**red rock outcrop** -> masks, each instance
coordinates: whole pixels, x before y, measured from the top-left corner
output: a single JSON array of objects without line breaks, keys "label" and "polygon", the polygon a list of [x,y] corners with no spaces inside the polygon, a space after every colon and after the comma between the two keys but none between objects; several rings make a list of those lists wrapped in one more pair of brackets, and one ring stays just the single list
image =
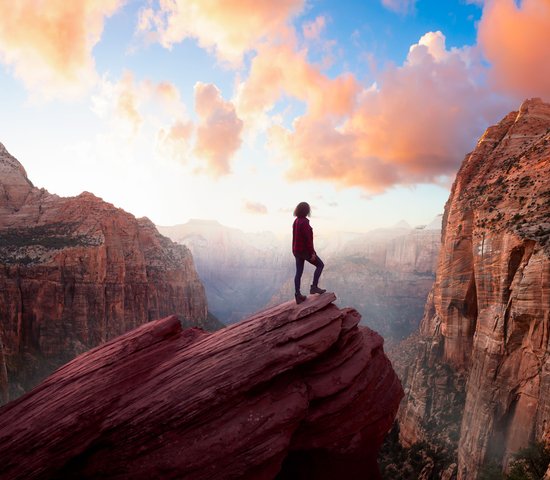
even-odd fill
[{"label": "red rock outcrop", "polygon": [[550,427],[550,368],[549,357],[550,302],[550,105],[535,99],[524,102],[519,111],[510,113],[497,125],[489,128],[479,141],[474,151],[466,157],[458,173],[445,209],[441,250],[435,284],[420,328],[421,338],[415,363],[407,372],[405,400],[399,415],[402,443],[409,445],[419,440],[433,441],[434,437],[458,443],[458,479],[475,479],[481,466],[486,461],[501,462],[506,467],[512,453],[535,439],[540,441],[548,435]]},{"label": "red rock outcrop", "polygon": [[149,323],[79,356],[64,366],[30,392],[0,409],[0,477],[13,479],[55,478],[210,479],[350,479],[379,478],[376,456],[383,437],[392,424],[402,393],[401,385],[382,349],[383,339],[373,331],[356,326],[361,318],[355,310],[336,308],[334,294],[311,296],[299,307],[292,301],[261,312],[242,322],[210,334],[198,329],[183,329],[175,316]]},{"label": "red rock outcrop", "polygon": [[148,219],[138,219],[89,193],[69,198],[61,198],[33,186],[20,163],[0,144],[0,380],[5,400],[8,388],[12,398],[27,390],[59,366],[82,352],[148,321],[171,314],[177,314],[190,325],[211,326],[207,321],[207,305],[203,287],[196,273],[190,251],[160,235]]}]

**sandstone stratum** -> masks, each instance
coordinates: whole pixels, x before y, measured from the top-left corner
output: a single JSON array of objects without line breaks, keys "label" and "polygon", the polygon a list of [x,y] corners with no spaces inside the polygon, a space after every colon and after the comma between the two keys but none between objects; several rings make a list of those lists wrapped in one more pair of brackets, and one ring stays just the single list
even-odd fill
[{"label": "sandstone stratum", "polygon": [[421,326],[416,358],[405,374],[405,397],[399,416],[401,441],[407,446],[425,440],[439,449],[457,450],[456,478],[463,480],[476,479],[483,465],[493,462],[506,467],[513,453],[533,441],[550,441],[550,366],[549,343],[550,321],[550,105],[538,99],[524,101],[519,111],[510,113],[498,124],[487,129],[472,153],[467,155],[456,177],[444,212],[442,242],[435,283],[427,303]]},{"label": "sandstone stratum", "polygon": [[183,329],[176,316],[151,322],[81,355],[59,369],[34,389],[0,409],[0,477],[14,479],[93,479],[97,478],[168,479],[280,479],[352,480],[380,478],[376,458],[381,442],[392,423],[403,394],[401,385],[383,351],[383,339],[369,328],[357,327],[361,317],[354,309],[335,307],[333,293],[311,296],[299,306],[292,301],[258,313],[241,322],[209,334],[197,328]]},{"label": "sandstone stratum", "polygon": [[188,249],[160,235],[152,223],[146,218],[139,219],[87,192],[75,197],[63,198],[33,186],[21,164],[0,143],[0,389],[3,400],[16,397],[33,386],[56,368],[81,353],[148,321],[176,313],[185,324],[213,328],[221,326],[208,317],[206,297]]}]

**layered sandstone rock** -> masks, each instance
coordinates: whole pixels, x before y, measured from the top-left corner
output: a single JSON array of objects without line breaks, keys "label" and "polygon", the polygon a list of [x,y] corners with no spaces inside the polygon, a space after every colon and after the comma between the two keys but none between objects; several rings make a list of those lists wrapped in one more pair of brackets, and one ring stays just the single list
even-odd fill
[{"label": "layered sandstone rock", "polygon": [[14,479],[52,478],[213,479],[350,479],[379,478],[376,456],[383,438],[393,421],[402,393],[401,385],[382,349],[383,339],[370,329],[357,327],[360,317],[353,309],[338,309],[333,303],[333,293],[310,297],[298,307],[292,301],[257,314],[244,321],[209,335],[198,329],[183,330],[175,317],[151,322],[74,359],[26,395],[0,409],[0,477]]},{"label": "layered sandstone rock", "polygon": [[190,251],[160,235],[148,219],[138,219],[87,192],[76,197],[61,198],[33,186],[20,163],[0,143],[0,346],[0,376],[5,398],[8,390],[13,398],[33,386],[55,368],[88,349],[153,319],[172,314],[178,314],[186,324],[215,327],[207,322],[207,306],[203,287],[196,273]]},{"label": "layered sandstone rock", "polygon": [[473,152],[467,156],[457,176],[445,209],[441,250],[436,280],[421,326],[416,362],[407,373],[405,402],[400,411],[401,440],[407,446],[419,440],[458,442],[458,479],[475,479],[484,461],[508,462],[512,453],[535,439],[540,440],[547,437],[550,423],[550,367],[548,351],[550,318],[550,106],[535,98],[525,102],[518,112],[509,113],[499,124],[488,129]]}]

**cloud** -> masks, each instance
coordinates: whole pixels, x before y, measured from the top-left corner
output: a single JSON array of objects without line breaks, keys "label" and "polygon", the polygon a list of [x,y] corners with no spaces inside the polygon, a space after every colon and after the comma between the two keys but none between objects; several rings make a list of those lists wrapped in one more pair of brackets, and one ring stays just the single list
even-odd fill
[{"label": "cloud", "polygon": [[304,6],[304,0],[174,0],[168,1],[160,0],[153,6],[141,10],[137,31],[145,35],[150,41],[158,41],[167,49],[187,38],[195,38],[201,47],[214,52],[219,59],[234,64],[240,64],[244,53],[254,48],[262,39],[275,38],[285,33],[289,19],[300,12]]},{"label": "cloud", "polygon": [[550,22],[550,2],[543,0],[523,0],[519,6],[514,0],[485,1],[485,4],[478,31],[478,42],[485,56],[491,64],[490,77],[495,86],[503,91],[517,95],[521,98],[537,96],[550,100]]},{"label": "cloud", "polygon": [[241,134],[243,126],[243,122],[237,115],[233,104],[223,99],[219,90],[215,85],[198,82],[194,86],[195,100],[195,109],[198,115],[197,136],[194,151],[196,156],[206,161],[206,168],[201,169],[215,177],[230,173],[230,162],[231,158],[241,145]]},{"label": "cloud", "polygon": [[384,7],[397,13],[404,14],[412,13],[415,9],[415,5],[417,0],[381,0]]},{"label": "cloud", "polygon": [[134,142],[145,129],[145,136],[152,132],[157,134],[152,136],[152,140],[156,145],[157,151],[161,156],[174,159],[184,164],[189,158],[190,151],[194,129],[193,123],[187,118],[185,106],[181,100],[179,91],[175,85],[169,82],[162,82],[156,83],[148,79],[137,81],[132,72],[126,70],[118,81],[111,81],[105,77],[101,80],[101,87],[98,93],[92,97],[92,109],[99,117],[108,121],[111,136],[116,136],[127,142]]},{"label": "cloud", "polygon": [[264,215],[268,213],[268,210],[266,206],[261,203],[249,201],[244,201],[244,205],[243,208],[247,213],[256,214],[260,214]]},{"label": "cloud", "polygon": [[311,41],[319,41],[324,30],[326,26],[327,21],[325,16],[318,16],[312,21],[304,23],[302,30],[304,38]]},{"label": "cloud", "polygon": [[55,0],[48,0],[47,4],[33,0],[19,0],[15,2],[2,2],[0,6],[0,61],[12,68],[15,76],[22,80],[29,91],[39,97],[45,98],[77,96],[89,90],[97,80],[92,50],[101,38],[105,19],[115,13],[124,4],[124,0],[81,0],[77,1]]},{"label": "cloud", "polygon": [[102,79],[99,92],[92,97],[92,110],[101,118],[108,120],[112,126],[130,136],[136,135],[143,122],[143,117],[140,110],[148,95],[147,90],[144,85],[140,85],[136,83],[133,75],[130,71],[125,71],[118,82],[112,82],[105,78]]},{"label": "cloud", "polygon": [[329,114],[334,115],[343,115],[350,111],[361,86],[351,74],[344,74],[332,79],[322,73],[320,67],[310,64],[307,57],[307,49],[296,50],[294,45],[290,44],[282,45],[264,45],[258,49],[258,53],[252,61],[248,78],[238,86],[237,101],[239,113],[245,116],[254,116],[262,112],[266,112],[272,109],[284,93],[305,102],[309,111],[315,115]]},{"label": "cloud", "polygon": [[159,150],[163,155],[176,160],[184,164],[188,159],[191,139],[194,131],[194,124],[190,121],[176,120],[172,125],[166,128],[161,128],[158,133],[157,138],[157,146]]},{"label": "cloud", "polygon": [[[429,32],[411,47],[406,62],[401,66],[389,66],[379,76],[377,85],[362,89],[348,111],[328,108],[308,110],[305,115],[294,120],[291,130],[280,126],[273,126],[269,131],[270,145],[290,160],[289,178],[293,180],[323,179],[344,186],[358,186],[377,194],[394,185],[404,185],[422,182],[439,182],[442,176],[454,174],[465,154],[488,124],[496,120],[508,106],[483,84],[481,63],[475,49],[446,49],[444,35],[440,32]],[[339,95],[333,90],[338,86],[327,79],[331,88],[314,92],[323,82],[309,84],[309,92],[302,97],[316,97],[321,94]]]}]

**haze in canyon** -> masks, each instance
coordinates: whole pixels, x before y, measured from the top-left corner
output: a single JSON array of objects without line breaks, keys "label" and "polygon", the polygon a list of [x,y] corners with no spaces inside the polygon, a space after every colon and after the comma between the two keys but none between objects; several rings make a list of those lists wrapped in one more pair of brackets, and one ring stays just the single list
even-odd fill
[{"label": "haze in canyon", "polygon": [[[314,239],[317,252],[326,264],[321,281],[322,285],[330,291],[335,291],[342,305],[354,305],[362,316],[362,323],[378,331],[389,341],[402,340],[417,328],[422,317],[425,301],[433,283],[441,235],[441,216],[437,216],[431,223],[413,228],[403,221],[392,227],[376,229],[367,233],[337,232],[330,234],[315,231]],[[273,232],[249,233],[226,227],[215,221],[192,220],[184,225],[168,227],[158,226],[159,231],[173,240],[188,247],[193,254],[198,274],[204,284],[210,310],[224,323],[233,323],[266,306],[284,302],[293,297],[294,259],[291,252],[291,235],[278,236]],[[307,286],[313,270],[307,266],[302,283]],[[310,221],[315,224],[315,216]]]}]

